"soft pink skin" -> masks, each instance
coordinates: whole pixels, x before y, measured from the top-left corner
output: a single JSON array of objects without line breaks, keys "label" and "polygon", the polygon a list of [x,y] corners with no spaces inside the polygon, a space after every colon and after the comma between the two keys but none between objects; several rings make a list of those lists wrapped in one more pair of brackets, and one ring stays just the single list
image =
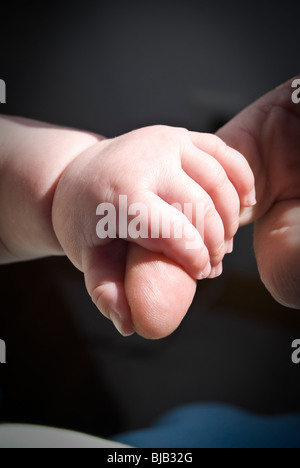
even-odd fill
[{"label": "soft pink skin", "polygon": [[[97,245],[81,226],[91,193],[87,189],[87,197],[82,207],[77,188],[82,181],[86,161],[93,151],[104,154],[110,144],[116,156],[114,145],[125,146],[131,155],[137,153],[138,148],[128,135],[112,141],[98,143],[99,137],[81,132],[10,119],[1,119],[2,139],[0,165],[1,234],[0,254],[3,262],[34,258],[42,255],[63,254],[63,249],[74,263],[84,271],[88,288],[102,312],[107,316],[115,309],[122,315],[118,326],[125,335],[135,331],[148,338],[159,338],[172,332],[183,318],[194,295],[196,271],[204,265],[205,248],[197,262],[185,263],[184,254],[170,260],[163,256],[170,251],[161,247],[161,252],[149,251],[135,244],[116,240],[105,247]],[[294,308],[300,308],[299,278],[300,228],[300,106],[292,103],[291,80],[255,102],[219,131],[218,135],[228,144],[245,155],[256,178],[257,206],[243,209],[240,222],[244,224],[255,221],[255,248],[262,279],[275,298],[281,303]],[[180,164],[184,149],[189,148],[184,168],[209,194],[213,187],[198,169],[203,162],[208,161],[207,155],[200,157],[199,147],[219,160],[227,175],[224,179],[219,171],[220,187],[225,184],[232,198],[233,215],[228,214],[221,203],[220,192],[211,193],[218,209],[213,214],[216,223],[220,215],[218,243],[222,237],[222,223],[224,229],[223,240],[227,242],[220,250],[220,259],[231,246],[230,236],[234,234],[237,223],[235,216],[238,194],[242,204],[246,205],[253,176],[241,177],[242,188],[234,177],[238,170],[235,165],[226,165],[226,151],[216,151],[210,146],[220,147],[220,141],[195,134],[188,134],[193,146],[187,142],[187,131],[158,127],[142,131],[164,133],[162,140],[166,141],[166,132],[170,132],[169,142],[177,171],[181,171]],[[162,176],[164,189],[170,187],[163,195],[170,196],[175,175],[161,158],[158,168],[150,173]],[[215,275],[221,272],[215,245],[208,232],[206,240],[209,245]],[[186,176],[181,173],[182,184],[177,183],[175,189],[190,191],[189,183],[185,185]],[[91,174],[101,175],[101,166],[96,170],[91,166],[86,180],[90,183]],[[51,222],[52,200],[56,192],[53,209],[54,231]],[[113,174],[118,174],[118,161],[112,169]],[[153,178],[151,189],[153,194],[157,179]],[[151,144],[161,139],[151,135]],[[69,207],[79,207],[80,216]],[[145,133],[139,142],[143,147],[146,137]],[[174,261],[184,264],[184,268],[175,265]],[[96,192],[95,204],[101,202]],[[156,143],[156,155],[160,150],[160,145]],[[57,183],[63,173],[61,182],[57,191]],[[177,146],[183,137],[185,144]],[[236,190],[232,191],[229,178]],[[122,190],[126,193],[127,182]],[[182,133],[172,138],[177,131]]]},{"label": "soft pink skin", "polygon": [[[77,157],[64,172],[56,190],[53,207],[53,222],[56,234],[65,252],[74,264],[84,272],[87,289],[96,305],[106,317],[111,319],[124,336],[136,331],[144,337],[155,339],[168,335],[176,329],[187,311],[195,292],[196,279],[206,276],[215,277],[221,274],[221,263],[239,226],[240,200],[243,205],[249,205],[249,195],[253,197],[254,179],[248,163],[239,153],[231,149],[215,136],[189,132],[183,129],[159,126],[140,129],[115,139],[98,143]],[[97,238],[95,230],[95,207],[101,202],[109,202],[118,207],[119,194],[127,194],[129,204],[136,201],[144,203],[150,208],[151,202],[160,205],[164,217],[170,212],[177,223],[188,221],[181,213],[170,206],[174,203],[202,202],[205,206],[204,243],[196,229],[188,222],[202,243],[198,250],[188,250],[185,246],[185,239],[138,239],[132,244],[119,239],[104,242]]]},{"label": "soft pink skin", "polygon": [[[236,151],[228,147],[216,136],[189,132],[183,129],[160,126],[141,129],[111,140],[95,135],[23,119],[2,117],[0,121],[1,146],[0,159],[0,262],[25,260],[50,255],[67,255],[77,268],[84,272],[87,289],[102,313],[113,321],[121,333],[127,335],[135,331],[148,338],[160,338],[173,332],[186,314],[195,292],[196,279],[204,275],[214,277],[221,274],[223,256],[231,249],[232,239],[238,229],[240,205],[249,206],[254,200],[254,178],[247,161]],[[143,202],[149,206],[155,201],[165,214],[170,211],[174,223],[185,223],[202,243],[196,251],[186,250],[185,239],[139,239],[133,242],[118,239],[102,242],[96,235],[96,208],[99,203],[108,202],[118,205],[118,196],[128,195],[128,203]],[[204,242],[196,229],[181,213],[170,206],[173,203],[203,203],[205,207]]]},{"label": "soft pink skin", "polygon": [[[98,245],[85,229],[81,229],[85,211],[91,200],[92,212],[109,191],[111,178],[106,166],[90,166],[86,174],[87,188],[85,202],[78,194],[78,187],[82,182],[87,160],[94,153],[104,160],[106,150],[116,158],[112,166],[108,165],[113,174],[125,174],[126,170],[119,171],[118,148],[125,146],[127,155],[136,155],[141,148],[155,147],[155,156],[161,152],[160,140],[169,141],[154,169],[149,158],[143,180],[152,192],[168,198],[169,203],[174,201],[174,194],[189,192],[191,176],[199,185],[191,184],[193,192],[199,193],[200,184],[208,194],[214,188],[210,176],[214,171],[198,170],[216,163],[211,159],[218,159],[226,174],[218,169],[219,191],[211,193],[217,210],[211,210],[214,221],[219,227],[218,242],[208,233],[206,238],[214,271],[212,276],[220,274],[221,266],[219,262],[226,250],[231,251],[231,239],[237,227],[235,216],[238,204],[237,193],[242,204],[246,205],[248,194],[253,183],[252,175],[240,158],[232,165],[233,158],[227,158],[220,141],[204,135],[188,133],[181,129],[169,129],[162,127],[141,130],[146,133],[135,141],[136,134],[131,134],[112,141],[102,141],[101,137],[69,129],[63,129],[22,119],[2,118],[0,122],[1,136],[0,175],[0,226],[0,257],[2,262],[14,261],[66,253],[77,266],[84,271],[88,289],[101,310],[108,318],[115,308],[121,315],[118,326],[125,335],[135,331],[148,338],[160,338],[174,331],[186,313],[195,291],[195,278],[206,262],[205,247],[197,261],[189,263],[183,254],[171,260],[166,258],[162,252],[169,253],[169,248],[161,246],[161,252],[150,251],[135,244],[117,240],[104,247]],[[300,106],[292,103],[291,80],[251,105],[218,132],[219,137],[246,156],[256,178],[257,206],[243,209],[240,222],[244,224],[255,221],[255,248],[262,279],[275,298],[281,303],[294,308],[300,308],[299,278],[300,228]],[[226,188],[231,211],[227,212],[220,196],[222,183]],[[119,190],[126,193],[133,184],[117,178]],[[92,173],[99,183],[100,192],[93,192]],[[174,161],[165,165],[165,156],[169,149]],[[178,183],[183,153],[185,154],[181,179]],[[245,177],[237,178],[242,166]],[[223,247],[216,248],[220,240],[226,241]],[[158,192],[158,178],[164,191]],[[54,229],[52,224],[51,211],[53,211]],[[130,158],[129,169],[134,166]],[[59,190],[55,189],[60,178]],[[174,261],[185,267],[175,266]],[[148,137],[152,141],[145,146]],[[154,175],[149,181],[148,174]]]},{"label": "soft pink skin", "polygon": [[[300,130],[300,106],[293,103],[291,99],[291,80],[269,93],[247,108],[219,131],[218,135],[230,145],[240,151],[247,159],[255,175],[257,195],[257,205],[253,208],[242,209],[241,225],[255,221],[255,250],[259,269],[263,282],[276,300],[287,307],[300,309]],[[154,266],[156,257],[152,254],[152,262],[144,262],[148,257],[148,253],[132,245],[129,250],[129,263],[133,259],[135,266],[126,283],[129,297],[133,298],[134,311],[139,306],[139,330],[149,330],[149,316],[153,327],[151,337],[155,335],[155,324],[159,323],[159,317],[166,317],[169,331],[175,328],[185,314],[187,305],[192,300],[194,292],[194,280],[182,270],[170,270],[168,274],[166,263],[161,275]],[[149,314],[147,310],[147,301],[143,302],[148,293],[146,283],[141,282],[139,289],[135,288],[136,282],[143,274],[152,279],[151,288],[155,290],[155,304],[159,304],[159,314],[149,306]],[[182,304],[181,308],[173,299],[177,294],[177,287],[184,283],[184,288],[180,289]],[[172,274],[172,284],[164,280]],[[168,311],[172,311],[175,307],[176,320]]]},{"label": "soft pink skin", "polygon": [[286,306],[300,309],[300,131],[300,104],[293,104],[291,97],[294,90],[291,86],[293,81],[292,79],[264,96],[244,111],[219,131],[218,135],[245,155],[255,175],[258,202],[255,208],[245,209],[241,217],[242,224],[255,221],[255,251],[259,269],[263,282],[277,301]]},{"label": "soft pink skin", "polygon": [[[137,333],[146,338],[157,339],[165,337],[172,333],[180,324],[185,315],[184,311],[188,310],[194,297],[196,290],[196,281],[189,276],[182,268],[163,256],[146,250],[136,245],[131,245],[127,266],[125,286],[131,311],[131,317],[134,328]],[[141,288],[137,287],[137,283],[143,286]]]}]

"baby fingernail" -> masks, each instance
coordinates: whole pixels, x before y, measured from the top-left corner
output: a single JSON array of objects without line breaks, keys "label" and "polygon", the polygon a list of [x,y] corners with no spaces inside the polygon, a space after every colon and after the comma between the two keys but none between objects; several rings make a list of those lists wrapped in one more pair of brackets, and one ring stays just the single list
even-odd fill
[{"label": "baby fingernail", "polygon": [[234,241],[232,238],[231,240],[227,242],[227,254],[229,254],[233,252],[234,242]]},{"label": "baby fingernail", "polygon": [[256,194],[255,187],[249,194],[247,198],[247,205],[245,206],[252,206],[256,205],[257,201],[256,198]]},{"label": "baby fingernail", "polygon": [[198,279],[201,280],[206,278],[210,275],[211,269],[211,265],[209,261],[207,265],[205,268],[200,274]]},{"label": "baby fingernail", "polygon": [[119,312],[118,312],[114,310],[110,313],[110,319],[113,323],[115,327],[118,331],[123,337],[128,337],[134,334],[136,332],[135,331],[132,326],[125,322],[125,321]]},{"label": "baby fingernail", "polygon": [[221,275],[223,271],[223,264],[221,263],[215,267],[214,266],[211,270],[211,272],[208,278],[211,279],[217,278],[217,277],[221,276]]}]

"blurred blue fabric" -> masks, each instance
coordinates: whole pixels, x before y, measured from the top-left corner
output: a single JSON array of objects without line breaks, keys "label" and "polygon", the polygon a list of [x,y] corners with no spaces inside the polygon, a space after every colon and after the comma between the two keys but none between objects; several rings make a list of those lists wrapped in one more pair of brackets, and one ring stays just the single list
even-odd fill
[{"label": "blurred blue fabric", "polygon": [[168,413],[157,421],[153,427],[146,429],[116,436],[113,440],[138,448],[300,448],[300,414],[295,414],[275,416],[263,416],[250,413],[233,407],[217,404],[193,404],[176,409]]}]

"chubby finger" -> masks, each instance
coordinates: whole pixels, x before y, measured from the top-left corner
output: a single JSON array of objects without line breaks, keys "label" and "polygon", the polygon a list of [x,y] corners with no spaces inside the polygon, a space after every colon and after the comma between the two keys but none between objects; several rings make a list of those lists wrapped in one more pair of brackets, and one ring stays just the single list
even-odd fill
[{"label": "chubby finger", "polygon": [[188,310],[193,300],[196,290],[196,281],[189,275],[178,265],[162,254],[151,252],[135,244],[129,245],[125,282],[125,287],[127,299],[131,310],[132,321],[134,328],[139,335],[148,339],[158,339],[166,337],[176,330],[182,321]]},{"label": "chubby finger", "polygon": [[128,245],[125,241],[118,239],[103,247],[99,247],[86,251],[83,256],[83,267],[85,278],[86,287],[93,301],[101,313],[107,318],[112,321],[119,332],[124,336],[129,336],[133,334],[134,330],[131,318],[131,314],[124,287],[125,270]]},{"label": "chubby finger", "polygon": [[189,132],[192,142],[196,147],[212,156],[219,162],[226,172],[230,180],[238,192],[240,200],[242,206],[252,206],[256,204],[255,182],[253,173],[246,159],[236,150],[230,147],[220,138],[211,134],[193,132]]},{"label": "chubby finger", "polygon": [[229,179],[225,171],[219,162],[214,158],[208,154],[200,150],[192,144],[186,147],[182,158],[182,167],[187,174],[208,193],[214,204],[216,209],[220,216],[223,222],[226,240],[232,239],[238,230],[239,224],[240,202],[238,194],[235,188]]},{"label": "chubby finger", "polygon": [[153,252],[160,253],[183,267],[190,275],[196,279],[201,279],[206,278],[210,274],[211,268],[209,253],[207,248],[200,234],[183,212],[172,206],[157,195],[152,192],[146,192],[139,195],[140,202],[131,204],[129,208],[129,214],[133,217],[128,225],[128,236],[127,240],[131,241]]},{"label": "chubby finger", "polygon": [[176,205],[179,201],[179,206],[197,229],[201,236],[208,250],[210,259],[211,266],[216,266],[222,261],[227,249],[225,242],[225,234],[223,222],[212,200],[206,191],[196,182],[191,178],[182,170],[179,174],[170,175],[169,180],[165,178],[158,191],[159,195],[170,205]]}]

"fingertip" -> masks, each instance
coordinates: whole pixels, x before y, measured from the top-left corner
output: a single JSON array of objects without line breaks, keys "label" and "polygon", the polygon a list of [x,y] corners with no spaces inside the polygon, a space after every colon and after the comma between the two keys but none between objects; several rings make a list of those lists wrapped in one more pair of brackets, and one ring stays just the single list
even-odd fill
[{"label": "fingertip", "polygon": [[130,319],[123,314],[116,310],[113,310],[109,312],[109,317],[112,322],[117,330],[123,337],[127,337],[132,336],[135,332]]},{"label": "fingertip", "polygon": [[231,240],[227,241],[227,249],[226,253],[229,254],[231,254],[233,252],[234,246],[234,239],[232,238]]},{"label": "fingertip", "polygon": [[246,196],[244,199],[244,203],[242,205],[245,207],[252,207],[256,205],[257,203],[256,195],[256,191],[254,187]]},{"label": "fingertip", "polygon": [[108,319],[112,322],[118,332],[124,337],[128,337],[134,334],[135,332],[131,319],[130,309],[126,297],[123,284],[119,283],[108,283],[99,286],[94,289],[92,295],[92,299],[99,311]]},{"label": "fingertip", "polygon": [[211,273],[212,269],[212,267],[210,262],[208,262],[208,263],[204,269],[200,273],[197,277],[198,280],[202,280],[208,278]]},{"label": "fingertip", "polygon": [[222,275],[223,271],[223,266],[222,261],[220,264],[215,267],[213,267],[209,276],[208,275],[208,279],[214,279]]},{"label": "fingertip", "polygon": [[255,213],[255,206],[253,207],[242,207],[240,213],[239,222],[239,226],[242,227],[252,222],[253,222],[254,217]]},{"label": "fingertip", "polygon": [[179,266],[161,254],[151,252],[136,245],[132,244],[129,250],[128,260],[125,283],[127,297],[129,305],[131,309],[131,318],[135,331],[141,336],[147,339],[157,340],[168,336],[176,330],[182,321],[190,306],[194,297],[196,290],[196,281],[190,276]]},{"label": "fingertip", "polygon": [[228,150],[231,157],[235,158],[235,159],[239,164],[239,177],[241,201],[241,205],[247,207],[254,206],[257,202],[256,198],[255,179],[254,174],[250,165],[246,158],[237,150],[229,146],[228,145]]},{"label": "fingertip", "polygon": [[[188,203],[190,192],[186,192],[178,181],[176,194],[179,196],[179,202],[174,202],[175,197],[168,198],[165,193],[160,192],[160,196],[148,193],[146,202],[149,207],[151,236],[138,239],[137,243],[142,247],[148,251],[157,252],[161,253],[175,263],[180,265],[190,275],[196,279],[206,266],[209,259],[209,251],[203,240],[204,234],[204,208],[198,200]],[[191,201],[196,198],[191,196]]]}]

